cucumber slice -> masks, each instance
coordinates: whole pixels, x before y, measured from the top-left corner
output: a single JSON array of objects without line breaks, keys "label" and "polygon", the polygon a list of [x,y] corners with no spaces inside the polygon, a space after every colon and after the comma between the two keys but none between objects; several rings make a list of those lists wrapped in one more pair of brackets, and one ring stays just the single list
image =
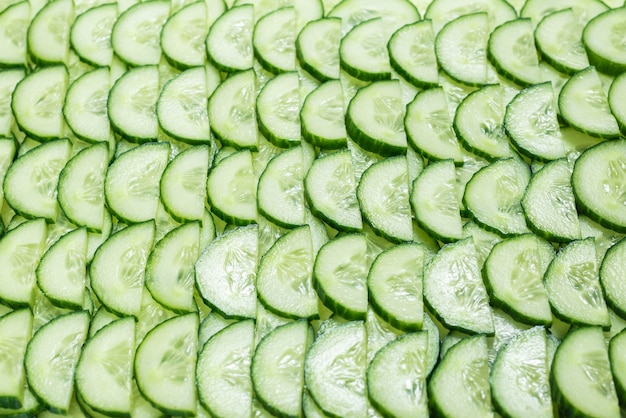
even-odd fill
[{"label": "cucumber slice", "polygon": [[118,16],[118,5],[115,3],[106,3],[88,9],[78,15],[71,26],[69,38],[71,48],[79,56],[81,60],[95,67],[110,66],[113,59],[113,49],[111,45],[111,35],[113,26]]},{"label": "cucumber slice", "polygon": [[454,116],[453,127],[460,144],[468,151],[478,156],[491,161],[512,156],[513,152],[504,129],[504,123],[505,109],[508,102],[505,88],[501,85],[489,85],[469,94],[464,98],[457,108]]},{"label": "cucumber slice", "polygon": [[611,84],[608,94],[608,100],[610,109],[618,124],[621,134],[625,136],[626,130],[626,107],[619,99],[626,91],[626,75],[622,75],[616,77]]},{"label": "cucumber slice", "polygon": [[506,22],[494,29],[490,34],[487,52],[488,58],[499,74],[516,84],[523,87],[543,82],[534,36],[534,27],[530,18],[518,18],[518,19]]},{"label": "cucumber slice", "polygon": [[266,166],[259,179],[257,191],[257,205],[259,213],[267,219],[279,226],[286,228],[296,227],[305,223],[305,216],[304,187],[303,180],[306,168],[304,165],[302,147],[295,147],[281,153],[271,159]]},{"label": "cucumber slice", "polygon": [[158,135],[158,121],[155,110],[159,93],[159,71],[157,66],[147,65],[130,69],[117,79],[110,90],[107,105],[107,111],[113,130],[128,141],[142,143],[156,140]]},{"label": "cucumber slice", "polygon": [[489,15],[485,12],[477,12],[469,14],[462,15],[446,24],[436,36],[435,41],[435,53],[441,69],[449,76],[457,82],[470,86],[481,86],[490,83],[488,68],[487,54],[489,35]]},{"label": "cucumber slice", "polygon": [[467,155],[461,146],[452,128],[452,121],[449,111],[449,105],[447,96],[443,87],[435,87],[418,92],[414,99],[407,105],[404,125],[408,141],[412,148],[425,158],[433,161],[453,159],[456,165],[463,165]]},{"label": "cucumber slice", "polygon": [[192,145],[210,143],[211,139],[207,106],[208,89],[207,74],[205,67],[199,66],[184,71],[164,84],[156,103],[156,115],[160,127],[165,133],[173,138]]},{"label": "cucumber slice", "polygon": [[27,33],[31,17],[31,9],[29,1],[19,1],[10,5],[0,12],[0,26],[7,29],[4,33],[0,34],[0,66],[5,67],[22,67],[26,65],[27,59]]},{"label": "cucumber slice", "polygon": [[213,166],[208,175],[207,182],[207,199],[213,213],[218,217],[228,223],[235,225],[245,225],[255,223],[257,218],[257,182],[253,170],[252,154],[247,150],[242,150],[228,156]]},{"label": "cucumber slice", "polygon": [[200,222],[188,222],[170,231],[159,241],[155,245],[147,261],[145,273],[145,286],[151,294],[154,300],[173,312],[182,313],[195,311],[194,292],[194,264],[199,254]]},{"label": "cucumber slice", "polygon": [[567,160],[559,159],[547,164],[539,171],[533,174],[521,202],[529,228],[539,235],[553,242],[567,242],[581,238],[579,219],[575,204],[575,199],[571,184],[571,167]]},{"label": "cucumber slice", "polygon": [[462,339],[447,351],[428,382],[428,392],[431,412],[439,416],[449,416],[453,417],[470,416],[493,416],[493,410],[489,380],[490,369],[488,359],[487,339],[483,334]]},{"label": "cucumber slice", "polygon": [[160,61],[162,53],[160,38],[161,31],[170,13],[170,2],[165,0],[156,0],[151,2],[133,4],[119,15],[112,28],[111,43],[115,55],[130,66],[158,65]]},{"label": "cucumber slice", "polygon": [[307,95],[303,102],[300,114],[301,134],[303,139],[312,145],[325,150],[331,150],[345,148],[347,144],[347,136],[344,115],[345,114],[343,89],[340,80],[330,80],[321,84]]},{"label": "cucumber slice", "polygon": [[112,135],[110,122],[107,113],[107,102],[109,93],[110,73],[109,68],[103,67],[85,73],[78,78],[68,88],[63,107],[63,113],[66,123],[77,137],[87,142],[108,142]]},{"label": "cucumber slice", "polygon": [[428,19],[405,25],[396,31],[391,37],[387,45],[389,57],[389,63],[392,69],[408,82],[418,88],[422,88],[427,89],[438,85],[438,67],[437,58],[435,52],[435,39],[432,21]]},{"label": "cucumber slice", "polygon": [[233,7],[225,12],[212,24],[207,36],[205,45],[207,53],[207,57],[214,66],[220,70],[229,73],[251,69],[253,65],[254,57],[252,44],[255,13],[254,6],[245,3],[244,5]]},{"label": "cucumber slice", "polygon": [[369,299],[373,310],[384,320],[397,329],[409,332],[424,329],[424,315],[422,291],[423,271],[424,266],[430,261],[432,254],[424,245],[416,243],[409,243],[392,247],[380,253],[373,262],[368,274],[367,281]]},{"label": "cucumber slice", "polygon": [[474,221],[487,229],[503,236],[507,236],[529,232],[521,205],[521,201],[530,179],[530,171],[525,163],[519,159],[514,157],[497,161],[480,169],[466,185],[463,200],[465,207],[471,215]]},{"label": "cucumber slice", "polygon": [[411,241],[413,237],[411,207],[409,196],[409,189],[407,160],[405,156],[397,156],[374,163],[362,174],[357,189],[357,197],[364,221],[373,229],[375,233],[393,242],[400,242]]},{"label": "cucumber slice", "polygon": [[328,309],[349,320],[364,319],[366,315],[368,302],[367,281],[367,274],[369,267],[366,257],[367,244],[365,236],[360,234],[346,234],[329,241],[321,247],[316,257],[313,269],[313,284],[321,301]]},{"label": "cucumber slice", "polygon": [[88,237],[86,228],[78,228],[62,236],[42,256],[36,271],[38,287],[53,304],[62,308],[81,309],[85,304],[87,277],[87,253]]},{"label": "cucumber slice", "polygon": [[182,315],[176,316],[159,324],[148,333],[137,348],[134,360],[134,373],[138,388],[148,401],[165,414],[184,416],[195,416],[197,405],[197,393],[195,385],[197,352],[198,352],[198,340],[197,333],[199,322],[197,313],[189,313]]},{"label": "cucumber slice", "polygon": [[50,412],[58,414],[67,414],[70,407],[74,386],[74,374],[83,344],[86,339],[89,327],[90,315],[88,311],[82,310],[61,315],[47,323],[37,330],[28,343],[24,363],[28,384],[33,393]]},{"label": "cucumber slice", "polygon": [[447,328],[469,333],[480,333],[490,335],[494,335],[494,327],[491,308],[488,302],[487,293],[478,269],[476,248],[471,237],[453,243],[444,245],[441,249],[424,268],[423,289],[424,301],[429,309]]},{"label": "cucumber slice", "polygon": [[187,149],[176,155],[168,164],[161,177],[160,184],[160,197],[167,212],[175,219],[182,221],[188,221],[201,220],[204,216],[207,191],[206,187],[209,168],[209,157],[210,151],[208,145],[199,145]]},{"label": "cucumber slice", "polygon": [[620,239],[617,243],[609,248],[604,255],[601,263],[599,272],[600,276],[600,282],[607,305],[621,317],[626,317],[626,288],[622,279],[624,266],[623,262],[626,248],[626,240]]},{"label": "cucumber slice", "polygon": [[494,245],[482,268],[482,275],[493,306],[498,307],[508,314],[514,319],[525,324],[550,326],[552,322],[552,314],[546,290],[543,284],[544,274],[554,257],[554,249],[550,243],[532,234],[522,234],[499,242]]},{"label": "cucumber slice", "polygon": [[305,363],[305,384],[311,396],[324,413],[330,416],[353,417],[366,417],[367,405],[366,382],[367,352],[366,345],[367,341],[363,321],[352,321],[329,329],[316,339],[306,354]]},{"label": "cucumber slice", "polygon": [[384,80],[374,82],[358,90],[348,105],[345,123],[347,132],[350,138],[364,150],[386,157],[406,153],[407,144],[403,122],[405,115],[405,109],[402,99],[402,93],[400,84],[398,80]]},{"label": "cucumber slice", "polygon": [[410,198],[410,202],[418,225],[432,236],[443,242],[453,242],[463,238],[461,215],[459,205],[455,167],[453,160],[442,160],[431,163],[424,169],[413,183]]},{"label": "cucumber slice", "polygon": [[589,135],[601,138],[611,139],[619,137],[620,133],[616,119],[612,114],[609,106],[607,93],[603,87],[602,82],[595,68],[589,67],[575,74],[565,83],[560,92],[558,101],[561,116],[569,125],[578,130]]},{"label": "cucumber slice", "polygon": [[336,18],[326,17],[307,23],[299,32],[296,39],[296,56],[299,64],[306,71],[321,82],[339,79],[340,67],[339,51],[341,36],[341,18]]},{"label": "cucumber slice", "polygon": [[78,152],[67,162],[60,174],[57,189],[57,198],[64,215],[74,224],[80,226],[85,226],[89,231],[104,232],[105,222],[108,212],[105,208],[104,187],[104,181],[109,160],[109,153],[107,143],[97,143]]},{"label": "cucumber slice", "polygon": [[198,357],[196,373],[198,397],[202,405],[212,416],[251,417],[252,401],[252,386],[250,374],[250,366],[254,341],[254,322],[250,320],[244,320],[233,323],[210,338],[199,353]]},{"label": "cucumber slice", "polygon": [[49,224],[56,221],[59,211],[59,204],[57,200],[57,189],[60,173],[70,157],[72,143],[66,139],[59,139],[42,144],[19,157],[9,168],[6,173],[3,184],[5,200],[15,211],[26,218],[44,218]]},{"label": "cucumber slice", "polygon": [[620,417],[617,397],[609,363],[608,349],[600,327],[580,327],[569,332],[557,349],[554,358],[551,369],[551,380],[552,396],[556,406],[563,414],[585,416]]},{"label": "cucumber slice", "polygon": [[219,84],[211,96],[208,103],[208,114],[211,131],[222,144],[239,149],[246,148],[256,151],[258,147],[256,110],[255,105],[257,86],[256,88],[257,78],[253,70],[248,70],[231,75]]},{"label": "cucumber slice", "polygon": [[104,184],[104,192],[107,205],[112,213],[119,219],[127,223],[137,223],[155,219],[159,200],[159,186],[162,174],[167,165],[170,153],[170,144],[166,142],[147,143],[129,150],[117,157],[108,168]]},{"label": "cucumber slice", "polygon": [[258,260],[258,229],[257,224],[235,228],[213,240],[210,244],[200,255],[195,265],[196,283],[203,299],[211,308],[228,318],[255,318],[257,301],[255,282]]},{"label": "cucumber slice", "polygon": [[512,143],[519,152],[529,158],[544,162],[565,157],[566,149],[559,126],[554,93],[551,83],[546,82],[525,88],[511,100],[507,106],[504,121],[504,125]]},{"label": "cucumber slice", "polygon": [[287,148],[299,145],[301,141],[300,112],[300,90],[299,77],[297,72],[285,72],[269,80],[260,91],[256,100],[256,107],[259,130],[268,141],[278,147]]},{"label": "cucumber slice", "polygon": [[553,408],[550,391],[548,357],[548,349],[545,329],[540,327],[535,327],[512,338],[498,353],[492,367],[491,374],[492,401],[495,408],[502,416],[517,417],[523,417],[528,416],[549,418],[553,416]]},{"label": "cucumber slice", "polygon": [[129,226],[111,235],[97,250],[89,267],[89,274],[91,281],[91,288],[101,303],[111,311],[121,315],[132,315],[136,317],[142,312],[142,295],[144,284],[144,272],[148,257],[153,246],[155,231],[155,222],[151,220]]},{"label": "cucumber slice", "polygon": [[583,25],[573,8],[564,8],[548,14],[540,20],[534,32],[536,46],[543,59],[556,69],[566,74],[572,75],[577,72],[589,66],[589,61],[582,42]]},{"label": "cucumber slice", "polygon": [[626,18],[626,8],[620,7],[618,8],[610,9],[598,14],[585,25],[582,36],[582,40],[589,59],[590,64],[595,67],[599,71],[611,75],[616,76],[626,71],[626,49],[619,40],[623,31],[623,23]]},{"label": "cucumber slice", "polygon": [[27,38],[27,46],[29,57],[34,63],[43,66],[54,64],[69,64],[69,34],[71,25],[74,19],[74,3],[70,0],[61,0],[47,3],[34,15],[28,27]]},{"label": "cucumber slice", "polygon": [[[170,16],[164,24],[161,31],[160,37],[160,41],[163,54],[168,63],[174,67],[183,70],[193,67],[205,65],[206,53],[205,41],[209,30],[210,24],[208,18],[209,17],[208,2],[203,1],[199,1],[185,5]],[[213,9],[210,14],[214,14]]]},{"label": "cucumber slice", "polygon": [[384,26],[382,18],[378,17],[366,21],[356,25],[342,38],[339,51],[340,63],[341,69],[351,76],[359,80],[368,81],[387,80],[391,78],[391,69],[387,47],[388,37],[385,36]]},{"label": "cucumber slice", "polygon": [[26,400],[25,385],[26,379],[24,365],[24,358],[27,345],[32,335],[33,315],[29,309],[16,309],[0,317],[0,346],[3,353],[2,361],[0,361],[0,368],[3,378],[0,382],[0,408],[18,410],[26,405]]},{"label": "cucumber slice", "polygon": [[25,134],[34,139],[44,141],[64,137],[64,124],[62,110],[63,101],[65,97],[68,84],[68,72],[65,66],[61,65],[44,67],[29,74],[16,85],[12,97],[11,106],[14,118],[18,126]]},{"label": "cucumber slice", "polygon": [[291,230],[279,238],[260,260],[256,280],[257,294],[260,301],[269,311],[286,318],[295,318],[314,319],[318,317],[318,299],[312,285],[312,274],[314,259],[314,253],[310,227],[306,225]]},{"label": "cucumber slice", "polygon": [[305,196],[312,213],[334,228],[342,231],[355,232],[362,230],[362,218],[356,195],[356,183],[354,169],[351,158],[350,150],[343,150],[318,158],[313,162],[304,179],[304,186]]},{"label": "cucumber slice", "polygon": [[544,282],[553,313],[558,318],[564,322],[579,325],[610,327],[610,321],[607,308],[601,288],[593,238],[588,238],[583,240],[573,241],[561,249],[549,266],[545,273]]},{"label": "cucumber slice", "polygon": [[406,334],[391,341],[376,354],[370,363],[367,370],[367,380],[368,398],[375,408],[384,415],[397,417],[406,416],[428,416],[428,397],[426,391],[426,357],[428,346],[428,334],[424,332]]},{"label": "cucumber slice", "polygon": [[520,159],[516,157],[498,160],[482,168],[474,174],[466,186],[463,198],[464,205],[475,222],[487,229],[503,236],[508,236],[529,232],[521,205],[521,201],[531,176],[528,166]]},{"label": "cucumber slice", "polygon": [[252,357],[250,375],[255,394],[264,408],[277,416],[300,416],[302,412],[304,377],[304,364],[306,352],[313,340],[313,330],[306,321],[296,321],[279,327],[264,337],[257,346]]},{"label": "cucumber slice", "polygon": [[626,208],[623,203],[622,180],[623,176],[626,171],[623,161],[626,161],[626,139],[617,139],[610,141],[604,141],[588,149],[576,160],[572,176],[572,186],[579,210],[593,220],[606,227],[621,233],[626,233]]},{"label": "cucumber slice", "polygon": [[[75,378],[76,397],[97,413],[122,417],[131,417],[131,394],[132,364],[135,350],[135,320],[131,317],[125,317],[111,322],[89,337],[84,346],[77,364]],[[106,390],[101,389],[106,386]]]},{"label": "cucumber slice", "polygon": [[297,35],[296,26],[296,12],[295,8],[291,6],[286,6],[278,9],[266,14],[257,21],[254,27],[252,42],[255,57],[263,68],[270,73],[277,74],[296,70],[295,40]]}]

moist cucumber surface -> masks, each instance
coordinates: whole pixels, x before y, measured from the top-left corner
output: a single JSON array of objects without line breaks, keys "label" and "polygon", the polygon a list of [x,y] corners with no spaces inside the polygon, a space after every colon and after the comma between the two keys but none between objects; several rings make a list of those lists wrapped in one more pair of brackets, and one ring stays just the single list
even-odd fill
[{"label": "moist cucumber surface", "polygon": [[626,76],[626,6],[622,0],[207,0],[197,2],[116,0],[0,0],[0,417],[74,417],[253,416],[257,417],[552,416],[626,416],[625,353],[626,113],[623,98]]}]

